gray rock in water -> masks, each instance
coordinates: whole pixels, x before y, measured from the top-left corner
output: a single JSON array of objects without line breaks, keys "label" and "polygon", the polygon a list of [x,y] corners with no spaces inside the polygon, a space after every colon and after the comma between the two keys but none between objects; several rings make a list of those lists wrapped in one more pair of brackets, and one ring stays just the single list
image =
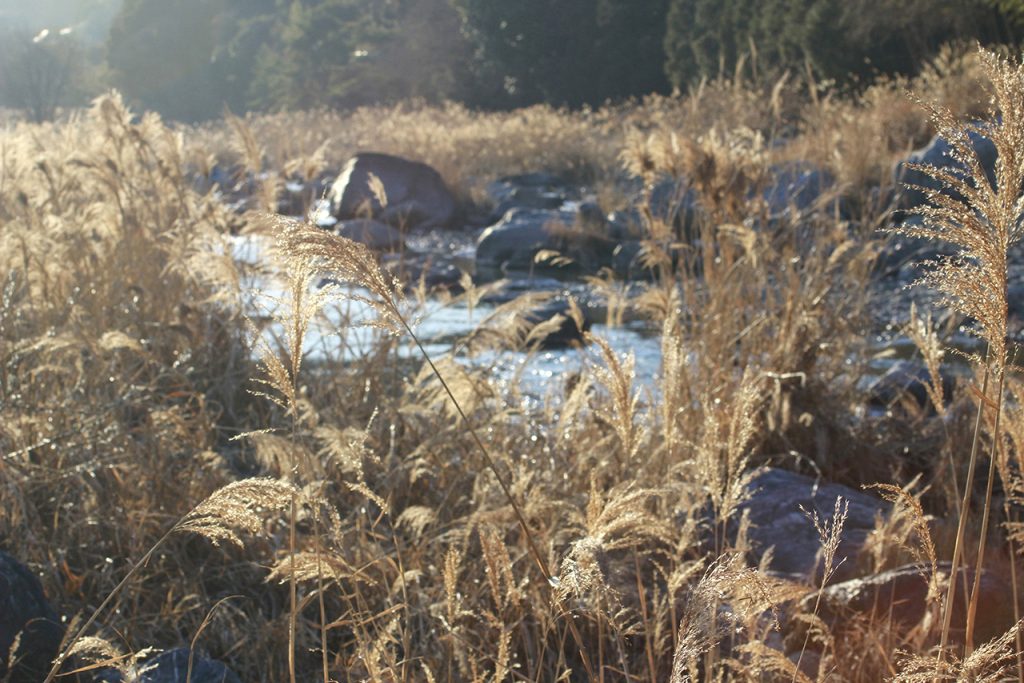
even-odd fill
[{"label": "gray rock in water", "polygon": [[[40,582],[27,568],[5,552],[0,551],[0,681],[12,683],[37,683],[45,678],[58,651],[64,631],[55,613],[45,598]],[[8,661],[14,661],[13,667],[8,671]],[[11,649],[17,640],[17,648],[12,654]]]},{"label": "gray rock in water", "polygon": [[1007,295],[1008,307],[1008,315],[1024,320],[1024,284],[1015,284],[1008,287]]},{"label": "gray rock in water", "polygon": [[111,669],[105,669],[96,676],[95,683],[184,683],[188,680],[192,683],[241,683],[239,677],[222,662],[197,655],[193,656],[193,665],[190,679],[188,679],[188,663],[190,650],[186,648],[179,648],[165,652],[154,658],[141,663],[125,677],[118,671]]},{"label": "gray rock in water", "polygon": [[907,270],[915,271],[927,261],[932,261],[944,255],[952,254],[954,250],[950,245],[932,240],[901,235],[892,235],[884,243],[875,263],[874,270],[875,274],[882,277],[896,276],[909,283],[922,274],[914,271],[909,281],[905,276],[909,274]]},{"label": "gray rock in water", "polygon": [[[963,198],[944,187],[938,181],[919,170],[909,167],[913,164],[923,164],[960,173],[965,171],[964,165],[950,156],[951,147],[949,142],[939,136],[935,136],[926,147],[914,152],[904,161],[899,162],[893,172],[897,186],[902,188],[898,200],[898,208],[912,216],[915,208],[927,203],[927,197],[923,191],[912,186],[941,190],[950,196],[959,199]],[[995,145],[986,137],[976,132],[970,132],[970,138],[989,183],[994,185],[997,156]]]},{"label": "gray rock in water", "polygon": [[[804,214],[816,208],[825,193],[833,189],[834,180],[828,172],[805,162],[774,165],[770,170],[769,181],[762,194],[770,216],[788,215],[792,210],[799,214]],[[837,204],[833,203],[830,208],[836,208]]]},{"label": "gray rock in water", "polygon": [[[868,401],[871,406],[887,410],[894,408],[904,400],[911,400],[921,409],[930,414],[935,414],[935,408],[928,394],[926,387],[931,381],[930,374],[924,364],[918,361],[905,360],[896,363],[883,375],[873,382],[868,388]],[[940,373],[944,402],[948,404],[955,387],[956,378],[947,367],[941,366]]]},{"label": "gray rock in water", "polygon": [[823,521],[832,519],[836,499],[840,496],[850,504],[835,562],[838,566],[833,581],[851,577],[855,569],[857,555],[868,533],[874,528],[876,515],[888,513],[890,505],[878,497],[838,484],[822,482],[803,475],[776,468],[765,468],[750,484],[751,495],[740,507],[740,513],[748,512],[752,528],[748,536],[751,546],[750,562],[757,564],[770,547],[775,549],[768,568],[778,572],[809,577],[821,571],[818,554],[822,546],[818,532],[804,510],[815,514]]},{"label": "gray rock in water", "polygon": [[529,326],[534,338],[539,336],[539,326],[557,319],[557,327],[551,327],[544,336],[535,340],[539,348],[545,350],[552,350],[585,345],[584,335],[590,328],[590,321],[584,317],[581,328],[570,313],[569,303],[563,299],[553,299],[522,315],[524,322]]},{"label": "gray rock in water", "polygon": [[[703,214],[697,194],[683,178],[666,178],[654,185],[649,194],[648,207],[653,218],[663,221],[674,228],[685,241],[692,242],[696,237],[698,217]],[[637,221],[643,222],[638,214]]]},{"label": "gray rock in water", "polygon": [[[457,201],[436,170],[425,164],[385,154],[373,153],[361,153],[349,160],[330,190],[329,197],[333,215],[340,220],[369,217],[405,229],[425,229],[441,227],[454,227],[458,206]],[[386,197],[386,205],[382,205],[370,186],[371,175],[380,178]]]},{"label": "gray rock in water", "polygon": [[[554,269],[575,271],[593,272],[604,266],[610,266],[615,243],[609,239],[574,228],[577,214],[573,211],[557,211],[526,209],[513,209],[506,214],[500,222],[486,229],[477,242],[476,263],[478,272],[518,271],[529,272]],[[562,265],[550,262],[539,264],[534,262],[536,255],[543,250],[556,252],[573,263]]]},{"label": "gray rock in water", "polygon": [[400,231],[384,223],[369,219],[354,219],[339,222],[335,227],[335,231],[338,235],[363,244],[373,251],[398,251],[404,243],[404,238]]},{"label": "gray rock in water", "polygon": [[491,213],[492,222],[499,220],[511,209],[557,209],[574,196],[568,185],[559,177],[549,173],[537,172],[503,177],[489,184],[487,188],[487,194],[493,206]]}]

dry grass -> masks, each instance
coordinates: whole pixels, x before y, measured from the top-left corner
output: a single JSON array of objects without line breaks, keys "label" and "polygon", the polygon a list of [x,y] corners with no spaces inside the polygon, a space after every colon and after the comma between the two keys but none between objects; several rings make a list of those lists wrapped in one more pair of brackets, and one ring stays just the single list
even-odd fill
[{"label": "dry grass", "polygon": [[[789,78],[761,85],[738,79],[708,83],[691,97],[660,98],[613,110],[575,114],[541,107],[499,115],[421,106],[239,118],[202,130],[173,131],[152,116],[133,117],[116,97],[106,97],[65,125],[12,127],[0,132],[0,543],[38,569],[53,603],[83,619],[75,655],[131,668],[140,649],[190,643],[229,662],[245,680],[430,681],[932,680],[938,670],[970,680],[994,680],[1013,665],[1016,629],[972,652],[936,662],[939,628],[924,624],[908,635],[875,615],[847,625],[842,637],[798,599],[822,588],[744,564],[749,523],[740,512],[757,467],[782,464],[858,485],[884,480],[898,510],[873,533],[868,549],[876,571],[909,557],[934,563],[952,549],[951,528],[963,503],[933,479],[949,469],[961,474],[972,431],[960,393],[947,408],[937,375],[941,357],[933,328],[915,317],[911,332],[925,353],[938,420],[858,421],[868,299],[862,295],[877,245],[866,229],[882,221],[886,207],[863,200],[870,183],[888,184],[892,159],[930,134],[927,116],[903,98],[904,83],[882,83],[853,100]],[[235,214],[193,188],[188,169],[237,162],[261,178],[258,206],[273,206],[284,177],[312,178],[369,147],[428,161],[466,197],[499,174],[544,169],[615,186],[625,161],[647,186],[667,175],[686,180],[705,208],[685,234],[659,214],[644,214],[644,257],[657,276],[627,303],[661,333],[662,365],[654,390],[637,385],[633,363],[597,336],[582,375],[552,389],[542,409],[529,411],[487,372],[447,356],[412,362],[399,353],[421,302],[405,296],[364,247],[279,217]],[[758,198],[774,163],[798,157],[823,163],[864,210],[861,229],[825,209],[772,218]],[[231,260],[228,236],[240,230],[275,234],[287,295],[276,307],[279,335],[254,334],[244,268]],[[980,234],[992,226],[1014,233],[1002,188],[1021,186],[1007,164],[998,192],[963,209],[941,203],[929,214],[944,236],[963,234],[986,287],[1000,285],[998,248]],[[359,354],[328,349],[315,364],[304,362],[304,338],[324,312],[358,296],[376,312],[374,333]],[[1007,495],[1003,515],[1015,525],[1021,435],[1018,399],[988,431]],[[924,97],[969,108],[976,62],[951,53],[912,86]],[[898,440],[925,435],[944,445],[942,466],[921,467]],[[999,314],[960,296],[1001,359]],[[1000,62],[981,58],[1005,97],[1020,97],[1024,88]],[[827,577],[845,515],[839,506],[822,530]],[[993,523],[965,525],[961,535],[1006,540]],[[808,624],[787,652],[777,628]],[[957,271],[939,271],[938,284],[963,283]],[[316,288],[324,272],[339,284]],[[604,291],[625,297],[606,276]]]},{"label": "dry grass", "polygon": [[887,80],[871,86],[854,99],[790,73],[777,81],[763,82],[750,77],[742,64],[734,77],[707,81],[688,96],[651,96],[640,102],[592,111],[572,112],[541,105],[505,113],[479,113],[456,104],[434,107],[415,102],[386,107],[367,107],[345,114],[328,110],[230,117],[225,121],[187,130],[187,161],[193,169],[208,170],[217,162],[231,169],[237,164],[253,173],[270,172],[260,183],[281,192],[284,179],[311,179],[326,171],[336,171],[353,155],[364,150],[391,153],[431,164],[462,197],[482,200],[486,184],[497,177],[543,169],[591,186],[611,209],[620,208],[625,199],[620,187],[623,176],[618,154],[635,139],[670,131],[682,140],[731,135],[744,130],[760,135],[772,161],[803,160],[828,168],[846,194],[866,210],[881,211],[885,208],[865,199],[871,185],[891,186],[893,163],[935,133],[926,112],[905,97],[908,89],[960,116],[977,117],[986,111],[982,70],[975,51],[965,46],[948,46],[915,80]]}]

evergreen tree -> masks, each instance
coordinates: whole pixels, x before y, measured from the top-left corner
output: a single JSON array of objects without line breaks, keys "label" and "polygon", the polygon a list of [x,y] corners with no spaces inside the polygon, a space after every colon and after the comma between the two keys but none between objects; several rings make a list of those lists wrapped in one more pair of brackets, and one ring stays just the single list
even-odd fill
[{"label": "evergreen tree", "polygon": [[477,103],[493,107],[510,107],[542,102],[573,106],[601,104],[604,100],[642,94],[666,87],[662,66],[661,48],[667,0],[519,0],[515,2],[500,0],[452,0],[463,16],[464,30],[476,49],[474,64],[480,96]]},{"label": "evergreen tree", "polygon": [[665,41],[667,74],[674,86],[684,88],[704,77],[731,73],[742,56],[756,51],[758,66],[771,77],[787,69],[800,71],[809,63],[818,77],[845,83],[865,82],[879,73],[912,73],[949,40],[971,38],[985,42],[1003,38],[995,28],[1001,25],[986,2],[1017,2],[1008,0],[670,0]]},{"label": "evergreen tree", "polygon": [[595,103],[603,99],[618,100],[632,96],[668,91],[669,86],[664,69],[664,40],[668,0],[598,0],[596,17],[597,35],[596,46],[595,93],[589,97]]},{"label": "evergreen tree", "polygon": [[[248,79],[247,71],[252,55],[230,58],[231,53],[224,50],[250,20],[274,9],[274,0],[126,0],[112,26],[107,45],[107,57],[114,84],[146,108],[158,110],[168,117],[185,120],[196,120],[218,116],[225,105],[241,109],[245,107],[243,81]],[[241,67],[241,75],[231,72]]]}]

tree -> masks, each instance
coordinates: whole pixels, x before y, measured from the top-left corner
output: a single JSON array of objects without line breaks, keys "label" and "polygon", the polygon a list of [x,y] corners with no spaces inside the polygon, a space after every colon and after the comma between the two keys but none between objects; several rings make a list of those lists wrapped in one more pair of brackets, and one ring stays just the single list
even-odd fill
[{"label": "tree", "polygon": [[260,47],[253,38],[262,38],[260,19],[277,11],[276,0],[126,0],[112,26],[107,46],[108,60],[115,85],[146,108],[158,110],[167,117],[191,121],[218,116],[225,105],[240,109],[245,109],[253,53]]},{"label": "tree", "polygon": [[801,70],[809,63],[817,77],[848,84],[869,81],[878,74],[912,74],[946,42],[957,39],[973,38],[986,42],[1000,39],[998,18],[985,2],[1011,2],[1015,0],[671,0],[666,31],[666,69],[673,86],[684,88],[703,77],[731,72],[743,55],[756,49],[759,64],[772,75],[788,70]]},{"label": "tree", "polygon": [[252,92],[254,102],[265,107],[278,109],[305,108],[321,105],[338,105],[348,96],[358,95],[356,85],[361,81],[364,60],[374,53],[387,36],[395,5],[387,0],[321,0],[313,3],[291,2],[284,21],[275,28],[277,40],[261,49],[257,59]]},{"label": "tree", "polygon": [[492,107],[522,106],[539,102],[573,106],[601,104],[605,100],[642,94],[667,86],[663,77],[660,50],[664,28],[665,2],[656,0],[560,0],[453,0],[463,19],[463,29],[475,48],[474,68],[480,95],[477,103]]},{"label": "tree", "polygon": [[669,0],[598,0],[596,11],[596,63],[593,75],[596,79],[595,90],[589,98],[594,105],[606,99],[619,100],[634,96],[668,91],[669,85],[664,66],[665,62],[664,40]]},{"label": "tree", "polygon": [[78,103],[84,94],[83,83],[85,68],[84,50],[76,39],[68,32],[56,32],[42,31],[33,38],[26,34],[11,33],[2,42],[3,48],[0,52],[0,102],[11,107],[24,110],[31,121],[39,122],[53,119],[58,107]]}]

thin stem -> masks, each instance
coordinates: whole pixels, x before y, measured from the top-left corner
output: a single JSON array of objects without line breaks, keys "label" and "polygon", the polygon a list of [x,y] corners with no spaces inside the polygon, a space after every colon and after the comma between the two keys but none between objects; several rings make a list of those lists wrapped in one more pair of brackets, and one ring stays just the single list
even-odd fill
[{"label": "thin stem", "polygon": [[651,635],[652,629],[647,607],[646,595],[646,591],[642,581],[640,564],[638,558],[636,546],[632,547],[637,588],[644,626],[644,642],[648,668],[648,675],[651,683],[656,683],[656,668]]},{"label": "thin stem", "polygon": [[[492,457],[442,375],[431,359],[421,342],[406,320],[397,310],[397,306],[393,306],[394,311],[404,328],[411,337],[451,401],[484,459],[485,463],[494,475],[500,487],[511,506],[518,522],[523,531],[530,553],[549,587],[553,585],[553,576],[546,562],[540,553],[521,509]],[[577,628],[571,615],[567,615],[566,623],[575,641],[585,669],[590,680],[595,678],[592,666],[584,647],[583,639]]]},{"label": "thin stem", "polygon": [[969,655],[973,650],[973,637],[976,619],[977,608],[980,597],[980,585],[986,547],[988,527],[990,516],[993,487],[996,471],[997,453],[1005,375],[1005,370],[1000,372],[996,400],[996,412],[992,437],[993,442],[990,457],[990,463],[980,535],[978,553],[972,590],[968,610],[965,640],[966,654]]},{"label": "thin stem", "polygon": [[296,683],[295,656],[297,609],[296,562],[295,556],[296,552],[296,504],[295,495],[293,492],[291,501],[289,527],[289,551],[290,555],[289,570],[289,583],[290,609],[288,627],[288,662],[290,683]]},{"label": "thin stem", "polygon": [[320,508],[317,506],[318,514],[314,520],[316,551],[317,573],[318,598],[320,617],[320,627],[322,662],[322,673],[323,683],[329,683],[329,673],[327,647],[326,620],[326,613],[324,595],[324,588],[322,567],[321,544],[319,512]]},{"label": "thin stem", "polygon": [[[795,683],[800,672],[800,666],[808,645],[813,625],[813,619],[808,624],[803,643],[796,662],[791,683]],[[829,578],[828,575],[823,574],[821,586],[819,588],[812,613],[812,617],[817,617],[820,607],[823,592]]]},{"label": "thin stem", "polygon": [[[1013,602],[1014,616],[1015,623],[1019,623],[1021,619],[1019,601],[1019,595],[1018,580],[1016,562],[1016,545],[1012,535],[1008,539],[1009,543],[1011,574],[1011,589]],[[1021,629],[1017,628],[1015,633],[1016,655],[1018,674],[1018,679],[1024,682],[1024,643],[1022,640]],[[1012,521],[1013,516],[1008,503],[1004,504],[1005,514],[1008,521]]]},{"label": "thin stem", "polygon": [[[953,602],[956,590],[956,580],[969,509],[979,446],[981,428],[986,400],[982,398],[979,402],[967,475],[964,488],[957,533],[955,540],[949,580],[943,608],[943,619],[939,650],[937,656],[937,669],[941,669],[947,648],[952,615]],[[987,396],[990,372],[988,360],[990,348],[986,347],[985,366],[981,396]]]}]

